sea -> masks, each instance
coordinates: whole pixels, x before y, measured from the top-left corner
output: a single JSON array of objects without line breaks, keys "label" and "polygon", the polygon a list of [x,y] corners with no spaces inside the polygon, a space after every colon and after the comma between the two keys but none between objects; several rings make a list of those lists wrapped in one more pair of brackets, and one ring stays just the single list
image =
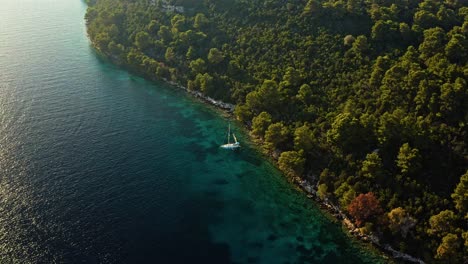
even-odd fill
[{"label": "sea", "polygon": [[[87,5],[81,0],[2,0],[0,7],[0,263],[387,263],[387,259],[346,235],[340,224],[321,212],[316,204],[287,180],[252,144],[242,126],[219,111],[192,98],[182,91],[167,84],[146,81],[99,58],[88,41],[84,17]],[[218,148],[225,142],[228,123],[243,146],[238,152]]]}]

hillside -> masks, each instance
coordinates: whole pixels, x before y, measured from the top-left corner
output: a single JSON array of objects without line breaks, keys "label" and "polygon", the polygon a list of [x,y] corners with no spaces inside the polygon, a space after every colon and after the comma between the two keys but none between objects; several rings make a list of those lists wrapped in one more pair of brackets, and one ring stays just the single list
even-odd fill
[{"label": "hillside", "polygon": [[89,8],[86,16],[89,36],[96,48],[116,63],[148,78],[172,81],[211,97],[236,104],[235,116],[247,125],[264,149],[277,159],[280,168],[290,177],[303,177],[316,184],[320,198],[332,201],[346,211],[363,233],[376,235],[399,250],[419,257],[430,263],[466,263],[468,254],[468,90],[468,9],[466,0],[426,1],[390,0],[206,0],[202,1],[188,0],[88,0]]}]

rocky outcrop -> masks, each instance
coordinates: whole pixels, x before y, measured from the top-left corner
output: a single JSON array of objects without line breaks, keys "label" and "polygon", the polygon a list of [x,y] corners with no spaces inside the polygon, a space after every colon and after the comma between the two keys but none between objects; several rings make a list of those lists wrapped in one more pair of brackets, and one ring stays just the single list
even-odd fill
[{"label": "rocky outcrop", "polygon": [[173,86],[177,87],[184,90],[195,97],[200,99],[208,103],[220,108],[229,112],[233,112],[235,107],[234,105],[218,100],[216,100],[210,97],[205,95],[202,92],[190,90],[183,86],[179,84],[172,81],[169,81],[165,79],[163,80],[165,81]]},{"label": "rocky outcrop", "polygon": [[385,252],[394,258],[402,261],[421,264],[425,264],[426,263],[422,260],[405,253],[393,249],[390,245],[386,244],[381,244],[377,236],[373,235],[363,234],[352,222],[342,210],[327,199],[322,199],[318,196],[316,191],[313,185],[309,181],[299,178],[293,179],[298,185],[301,189],[307,193],[309,198],[312,198],[320,204],[322,209],[326,210],[338,219],[342,221],[343,226],[355,237],[361,240],[371,243]]}]

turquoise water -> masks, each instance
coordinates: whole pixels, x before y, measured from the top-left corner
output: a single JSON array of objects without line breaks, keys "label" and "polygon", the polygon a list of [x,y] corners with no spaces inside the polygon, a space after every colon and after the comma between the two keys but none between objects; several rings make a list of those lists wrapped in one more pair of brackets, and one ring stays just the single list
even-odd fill
[{"label": "turquoise water", "polygon": [[218,148],[223,142],[228,120],[212,109],[165,85],[147,82],[99,60],[89,45],[83,18],[86,8],[83,2],[76,0],[2,0],[0,11],[0,263],[268,263],[384,263],[382,258],[364,250],[347,238],[339,226],[326,219],[312,202],[290,185],[273,166],[248,145],[248,139],[234,123],[233,127],[244,146],[238,153]]}]

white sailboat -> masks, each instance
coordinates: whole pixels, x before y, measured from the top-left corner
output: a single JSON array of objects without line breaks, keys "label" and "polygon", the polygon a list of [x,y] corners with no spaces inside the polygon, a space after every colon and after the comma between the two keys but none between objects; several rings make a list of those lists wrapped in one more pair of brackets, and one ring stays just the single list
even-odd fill
[{"label": "white sailboat", "polygon": [[234,139],[234,143],[230,143],[230,137],[231,133],[230,129],[230,125],[229,123],[228,132],[228,137],[227,144],[224,144],[219,147],[226,149],[230,149],[234,150],[235,149],[240,148],[240,143],[238,142],[236,137],[234,133],[232,133],[232,135]]}]

